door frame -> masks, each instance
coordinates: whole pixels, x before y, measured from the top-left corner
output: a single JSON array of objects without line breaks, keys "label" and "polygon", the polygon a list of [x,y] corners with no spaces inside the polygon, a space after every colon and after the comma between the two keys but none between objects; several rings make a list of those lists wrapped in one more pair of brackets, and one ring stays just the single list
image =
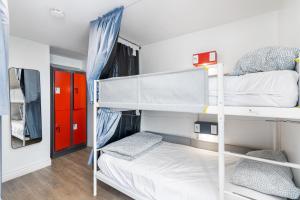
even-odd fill
[{"label": "door frame", "polygon": [[[73,126],[73,109],[74,105],[73,92],[73,74],[76,73],[81,73],[85,74],[86,72],[82,70],[75,68],[63,66],[61,65],[51,64],[50,69],[50,86],[51,110],[51,114],[50,118],[51,118],[50,132],[51,136],[50,149],[50,154],[51,158],[56,158],[73,152],[79,150],[83,149],[87,147],[87,139],[86,140],[85,144],[73,145],[73,133],[74,135]],[[71,90],[70,107],[71,105],[70,112],[70,119],[71,141],[71,145],[70,147],[57,152],[55,152],[55,146],[54,148],[55,142],[55,123],[54,125],[55,119],[55,89],[54,76],[55,71],[59,71],[71,73]],[[86,119],[86,139],[87,137],[87,116]],[[87,104],[86,106],[86,117],[88,114],[87,111]],[[87,98],[86,96],[86,104],[88,103]]]}]

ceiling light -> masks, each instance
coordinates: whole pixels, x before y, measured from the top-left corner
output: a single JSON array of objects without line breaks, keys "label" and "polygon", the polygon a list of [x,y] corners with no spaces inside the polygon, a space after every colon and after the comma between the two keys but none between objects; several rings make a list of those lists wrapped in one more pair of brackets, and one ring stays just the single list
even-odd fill
[{"label": "ceiling light", "polygon": [[64,11],[61,10],[56,8],[50,8],[50,14],[52,17],[59,18],[61,19],[65,17],[65,15]]}]

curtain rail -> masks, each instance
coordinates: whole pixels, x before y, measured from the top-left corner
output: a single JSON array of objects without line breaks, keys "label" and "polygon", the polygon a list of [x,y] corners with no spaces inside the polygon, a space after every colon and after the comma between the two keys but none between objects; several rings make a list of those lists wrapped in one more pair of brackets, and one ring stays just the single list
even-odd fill
[{"label": "curtain rail", "polygon": [[142,47],[141,46],[135,43],[130,41],[127,39],[121,36],[118,37],[118,38],[125,41],[126,42],[127,42],[137,47],[138,47],[139,51]]}]

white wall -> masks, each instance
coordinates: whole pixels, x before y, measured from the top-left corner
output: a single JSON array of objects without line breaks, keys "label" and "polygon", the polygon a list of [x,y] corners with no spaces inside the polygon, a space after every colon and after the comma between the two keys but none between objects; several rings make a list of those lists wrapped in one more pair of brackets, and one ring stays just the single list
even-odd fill
[{"label": "white wall", "polygon": [[145,46],[141,49],[141,73],[149,73],[158,71],[182,69],[192,67],[192,56],[194,53],[212,50],[217,50],[219,59],[219,61],[225,64],[225,71],[229,72],[233,67],[238,58],[239,58],[248,51],[260,47],[274,45],[278,44],[278,12],[273,12],[271,13],[246,19],[202,31],[196,32],[153,44]]},{"label": "white wall", "polygon": [[300,48],[300,1],[298,0],[284,0],[282,3],[282,9],[279,13],[279,19],[278,17],[279,23],[279,43],[284,46],[287,46],[296,47]]},{"label": "white wall", "polygon": [[61,65],[63,66],[75,68],[82,70],[86,70],[86,60],[76,59],[63,56],[51,54],[50,56],[50,60],[51,64]]},{"label": "white wall", "polygon": [[[300,48],[300,0],[285,0],[283,2],[282,9],[279,13],[279,41],[280,45]],[[288,154],[289,161],[293,162],[300,163],[300,147],[299,143],[300,139],[300,124],[290,123],[282,123],[282,149]],[[300,186],[300,170],[294,170],[294,173],[296,180],[297,185]]]},{"label": "white wall", "polygon": [[[281,132],[282,130],[282,151],[283,149],[286,153],[290,162],[300,163],[300,144],[299,146],[300,137],[299,132],[300,134],[300,124],[290,123],[282,123]],[[295,179],[298,186],[300,186],[300,170],[294,170]]]},{"label": "white wall", "polygon": [[[160,71],[183,69],[192,68],[192,56],[194,53],[213,50],[217,50],[219,61],[225,64],[225,72],[230,72],[234,66],[235,62],[245,53],[253,49],[266,46],[273,46],[278,44],[278,12],[274,12],[250,18],[227,24],[206,30],[192,33],[164,41],[148,45],[142,47],[140,59],[141,73],[150,73]],[[272,127],[269,123],[255,119],[251,119],[251,121],[230,119],[226,119],[226,142],[230,144],[242,145],[246,146],[262,148],[270,148],[272,141]],[[178,135],[193,137],[193,122],[197,119],[197,115],[189,114],[168,113],[152,112],[143,112],[142,123],[142,129],[160,132],[172,133]],[[200,116],[202,120],[216,121],[216,117]]]},{"label": "white wall", "polygon": [[10,67],[25,68],[39,70],[41,79],[41,97],[42,119],[42,141],[32,145],[17,149],[12,149],[11,145],[10,122],[8,117],[4,117],[2,130],[3,136],[3,144],[2,148],[3,158],[3,182],[47,166],[51,165],[50,152],[50,66],[50,51],[49,46],[31,41],[15,37],[10,37],[9,65]]}]

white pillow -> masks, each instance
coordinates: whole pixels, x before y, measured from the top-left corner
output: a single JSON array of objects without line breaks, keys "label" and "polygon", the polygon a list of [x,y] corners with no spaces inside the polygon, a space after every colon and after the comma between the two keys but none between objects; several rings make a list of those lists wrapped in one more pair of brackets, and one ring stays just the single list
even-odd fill
[{"label": "white pillow", "polygon": [[[291,169],[287,167],[265,163],[248,159],[241,159],[237,164],[231,180],[233,184],[249,188],[266,194],[292,199],[298,199],[300,195],[300,189],[296,187],[293,181],[293,175]],[[285,156],[283,152],[278,151],[264,150],[259,151],[254,151],[247,153],[247,155],[255,157],[263,158],[283,162],[287,162],[287,158]]]},{"label": "white pillow", "polygon": [[284,70],[295,70],[296,65],[295,60],[298,56],[300,49],[296,48],[280,47],[264,47],[266,48],[261,48],[250,52],[246,54],[241,58],[238,61],[233,71],[232,75],[241,75],[249,73],[263,72],[267,71]]}]

